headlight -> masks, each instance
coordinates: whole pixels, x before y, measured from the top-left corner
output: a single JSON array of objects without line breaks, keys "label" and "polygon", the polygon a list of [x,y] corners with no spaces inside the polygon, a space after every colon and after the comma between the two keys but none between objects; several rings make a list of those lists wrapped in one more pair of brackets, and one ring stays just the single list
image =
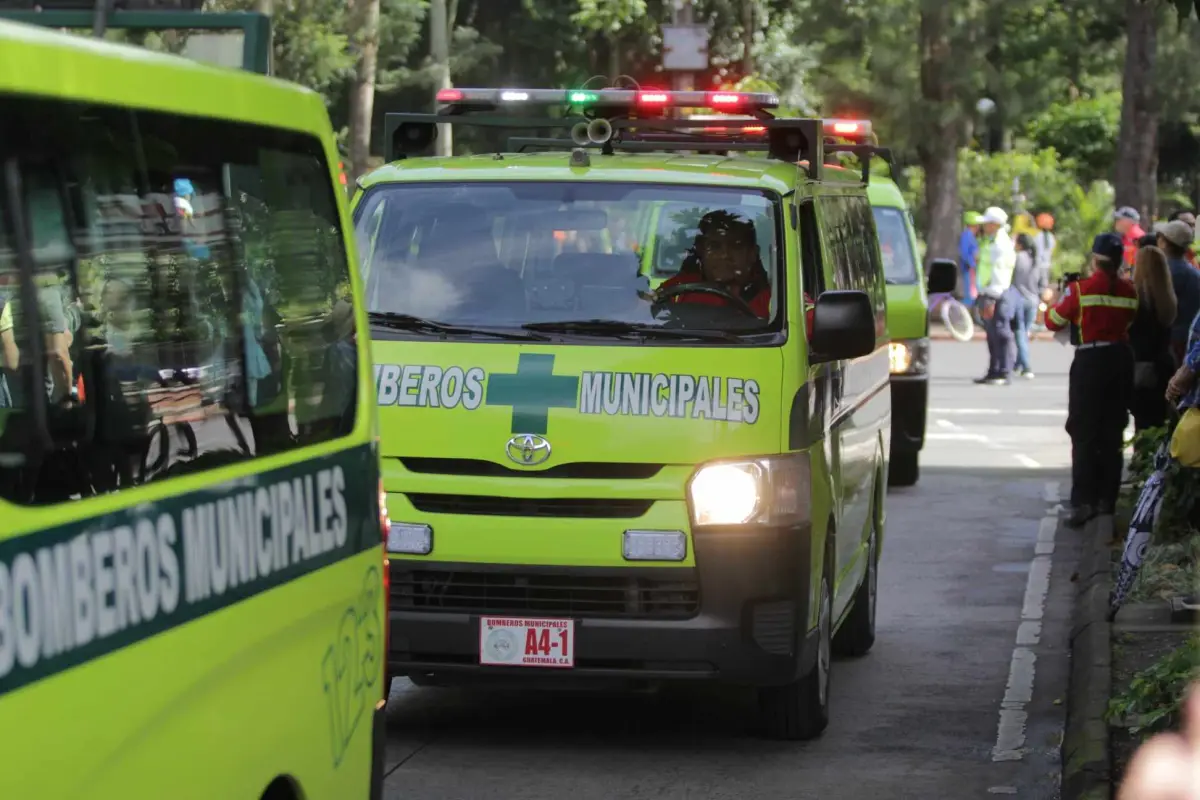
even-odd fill
[{"label": "headlight", "polygon": [[912,375],[923,374],[928,370],[929,350],[929,338],[913,339],[892,341],[889,345],[889,363],[891,375]]},{"label": "headlight", "polygon": [[808,517],[809,491],[809,461],[806,452],[751,460],[708,464],[699,468],[689,483],[688,492],[693,525],[697,527],[730,526],[755,524],[770,525],[792,524]]}]

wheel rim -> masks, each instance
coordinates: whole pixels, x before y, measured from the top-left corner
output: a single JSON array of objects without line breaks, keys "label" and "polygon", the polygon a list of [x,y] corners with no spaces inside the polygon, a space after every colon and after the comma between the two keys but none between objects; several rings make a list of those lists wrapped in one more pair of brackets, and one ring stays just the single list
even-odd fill
[{"label": "wheel rim", "polygon": [[823,707],[827,701],[831,655],[831,636],[830,632],[831,620],[828,585],[827,580],[823,580],[821,602],[818,625],[819,635],[817,664],[818,672],[818,690],[820,701]]},{"label": "wheel rim", "polygon": [[872,533],[869,546],[868,557],[868,614],[872,631],[875,624],[877,604],[877,588],[878,572],[876,556],[876,542],[874,533]]}]

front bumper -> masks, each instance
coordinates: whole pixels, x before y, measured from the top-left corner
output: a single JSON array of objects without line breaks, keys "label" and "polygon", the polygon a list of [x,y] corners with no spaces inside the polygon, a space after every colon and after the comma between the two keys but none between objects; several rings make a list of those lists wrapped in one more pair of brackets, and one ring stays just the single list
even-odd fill
[{"label": "front bumper", "polygon": [[[553,680],[593,679],[627,681],[704,680],[743,685],[781,685],[792,681],[810,667],[816,654],[815,637],[809,637],[811,527],[703,532],[693,538],[696,567],[540,567],[430,562],[408,558],[392,558],[389,670],[391,675],[426,674]],[[479,666],[479,619],[481,615],[570,618],[575,620],[575,668],[568,670]]]},{"label": "front bumper", "polygon": [[890,382],[892,409],[892,422],[891,445],[893,452],[918,452],[923,448],[927,420],[928,400],[928,375],[893,375]]}]

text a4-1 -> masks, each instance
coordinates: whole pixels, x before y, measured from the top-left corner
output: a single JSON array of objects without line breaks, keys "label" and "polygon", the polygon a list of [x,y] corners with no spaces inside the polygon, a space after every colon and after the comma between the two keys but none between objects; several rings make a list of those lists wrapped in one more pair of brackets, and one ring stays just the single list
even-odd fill
[{"label": "text a4-1", "polygon": [[480,622],[480,664],[494,666],[570,668],[574,666],[574,621],[567,619],[540,619],[497,617],[481,617]]}]

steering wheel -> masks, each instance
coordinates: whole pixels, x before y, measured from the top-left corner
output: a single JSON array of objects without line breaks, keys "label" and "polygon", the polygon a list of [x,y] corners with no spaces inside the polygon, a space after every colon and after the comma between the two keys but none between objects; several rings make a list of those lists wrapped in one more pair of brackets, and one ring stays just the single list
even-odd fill
[{"label": "steering wheel", "polygon": [[660,307],[665,305],[665,301],[672,297],[693,293],[708,294],[720,297],[730,302],[733,307],[747,315],[758,318],[757,314],[746,301],[718,285],[710,283],[689,283],[674,286],[659,290],[653,306]]}]

